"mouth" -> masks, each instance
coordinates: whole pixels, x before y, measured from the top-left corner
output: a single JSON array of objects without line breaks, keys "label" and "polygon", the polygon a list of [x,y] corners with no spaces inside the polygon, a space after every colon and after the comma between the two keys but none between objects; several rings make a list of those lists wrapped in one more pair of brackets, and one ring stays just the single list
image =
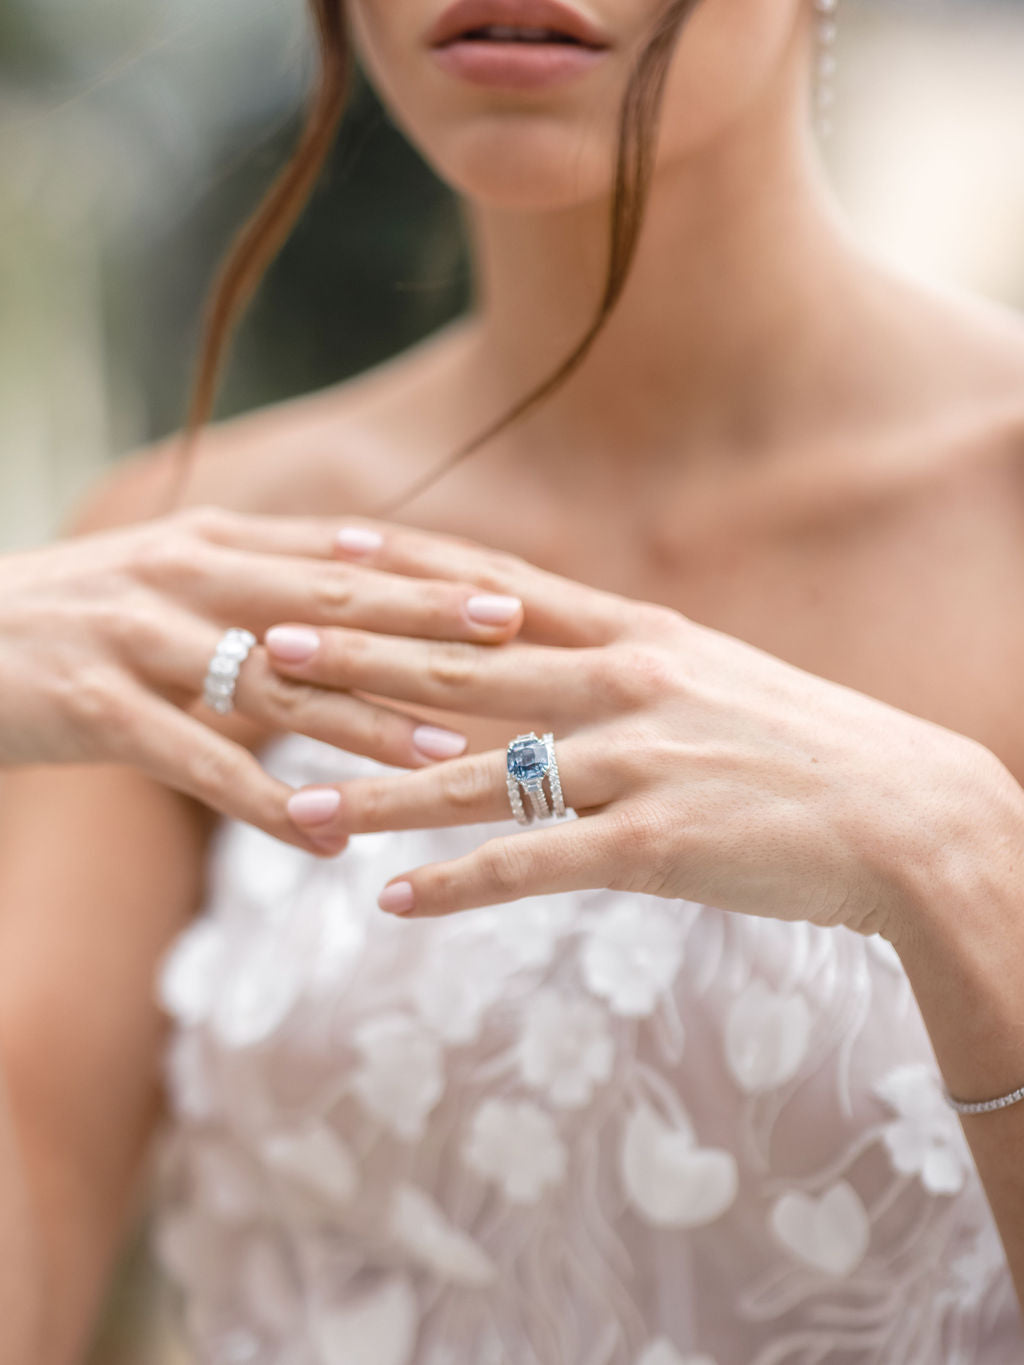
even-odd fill
[{"label": "mouth", "polygon": [[434,49],[445,49],[461,43],[504,48],[513,45],[519,48],[573,48],[600,52],[609,46],[607,38],[579,12],[557,0],[458,0],[442,14],[427,40]]},{"label": "mouth", "polygon": [[555,30],[539,28],[517,28],[512,26],[488,25],[462,33],[455,41],[546,44],[554,43],[584,46],[579,39]]}]

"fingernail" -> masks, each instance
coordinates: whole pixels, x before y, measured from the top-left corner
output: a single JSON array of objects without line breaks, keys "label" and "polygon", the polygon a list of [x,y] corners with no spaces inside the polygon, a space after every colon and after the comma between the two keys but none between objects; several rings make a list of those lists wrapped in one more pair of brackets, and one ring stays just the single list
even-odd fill
[{"label": "fingernail", "polygon": [[270,654],[282,662],[293,663],[303,663],[312,658],[320,646],[321,641],[318,632],[309,627],[282,626],[273,628],[266,633],[265,644]]},{"label": "fingernail", "polygon": [[408,914],[414,907],[414,893],[412,885],[406,881],[400,881],[385,887],[378,899],[378,904],[381,910],[394,914]]},{"label": "fingernail", "polygon": [[380,548],[383,542],[382,534],[368,528],[352,526],[343,528],[337,533],[336,542],[338,548],[348,553],[357,554],[366,554]]},{"label": "fingernail", "polygon": [[414,745],[419,752],[430,760],[441,760],[455,757],[465,753],[468,742],[466,736],[441,728],[427,725],[423,725],[416,728],[413,734]]},{"label": "fingernail", "polygon": [[288,800],[287,807],[288,813],[297,824],[311,826],[322,824],[336,814],[341,802],[341,797],[339,791],[329,788],[311,788],[297,792]]},{"label": "fingernail", "polygon": [[522,601],[516,597],[497,595],[476,595],[467,600],[466,609],[468,617],[477,624],[495,626],[505,625],[514,619],[522,607]]}]

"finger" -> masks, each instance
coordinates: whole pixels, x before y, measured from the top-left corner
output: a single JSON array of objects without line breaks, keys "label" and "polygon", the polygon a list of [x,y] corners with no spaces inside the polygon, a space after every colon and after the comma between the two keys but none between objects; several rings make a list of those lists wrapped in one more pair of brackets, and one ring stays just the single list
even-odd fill
[{"label": "finger", "polygon": [[334,689],[327,689],[279,675],[271,666],[264,650],[256,650],[243,666],[235,692],[235,704],[240,713],[273,730],[303,734],[345,750],[400,768],[415,768],[461,756],[467,748],[467,736],[456,730],[442,727],[378,703]]},{"label": "finger", "polygon": [[382,891],[378,902],[382,910],[410,918],[429,918],[480,907],[517,901],[524,897],[608,886],[614,880],[616,864],[614,821],[609,817],[593,816],[540,830],[487,841],[474,852],[456,860],[424,866],[392,880]]},{"label": "finger", "polygon": [[320,854],[341,852],[346,840],[336,832],[298,828],[288,814],[288,801],[294,794],[293,789],[269,776],[249,751],[164,701],[140,690],[127,703],[119,730],[118,756],[154,779],[197,800],[229,818],[247,822],[285,842]]},{"label": "finger", "polygon": [[338,518],[318,517],[291,517],[242,513],[214,506],[203,506],[188,509],[176,515],[192,533],[210,544],[262,554],[304,557],[329,560],[336,556],[336,539],[340,524]]},{"label": "finger", "polygon": [[164,580],[180,599],[210,618],[230,624],[242,624],[259,634],[277,622],[290,620],[371,630],[387,634],[496,643],[514,636],[523,622],[522,604],[515,596],[485,593],[470,584],[415,579],[343,563],[306,558],[284,558],[217,546],[206,546],[185,571]]},{"label": "finger", "polygon": [[[512,819],[507,787],[505,751],[495,750],[459,758],[434,767],[396,776],[348,780],[339,786],[340,802],[324,831],[342,835],[392,830],[446,827]],[[577,810],[594,810],[617,798],[623,786],[615,766],[598,753],[592,741],[580,737],[559,741],[556,747],[559,770],[566,805]]]},{"label": "finger", "polygon": [[[267,632],[266,647],[274,668],[283,675],[325,687],[361,691],[422,706],[481,716],[529,716],[552,730],[591,716],[596,705],[595,680],[601,650],[565,649],[511,642],[498,649],[461,642],[420,641],[349,630],[307,630],[312,651],[302,663],[279,657],[277,628]],[[294,628],[288,626],[285,641],[290,644]]]},{"label": "finger", "polygon": [[[269,664],[265,650],[257,646],[241,666],[233,697],[236,711],[268,729],[302,734],[393,766],[412,769],[463,754],[468,744],[460,732],[422,722],[416,717],[358,697],[280,676]],[[135,662],[143,674],[176,700],[194,699],[202,693],[204,680],[221,634],[218,630],[199,624],[185,614],[160,621],[159,628],[134,639]]]},{"label": "finger", "polygon": [[557,643],[579,646],[606,643],[619,638],[629,626],[637,605],[626,598],[589,587],[536,567],[512,555],[483,547],[467,540],[397,525],[362,520],[342,527],[336,538],[338,553],[348,559],[393,573],[414,577],[474,583],[491,593],[520,597],[525,605],[524,637],[539,643]]}]

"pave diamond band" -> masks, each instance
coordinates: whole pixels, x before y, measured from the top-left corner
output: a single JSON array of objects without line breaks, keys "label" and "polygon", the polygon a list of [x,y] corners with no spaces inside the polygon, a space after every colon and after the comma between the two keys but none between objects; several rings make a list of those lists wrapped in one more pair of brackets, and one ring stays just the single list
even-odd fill
[{"label": "pave diamond band", "polygon": [[244,628],[230,628],[222,636],[211,659],[203,688],[203,701],[219,715],[228,715],[234,708],[234,695],[242,665],[257,642],[256,636]]},{"label": "pave diamond band", "polygon": [[[529,824],[533,818],[546,819],[552,816],[564,817],[566,811],[554,748],[554,736],[549,732],[540,738],[533,732],[518,736],[509,744],[507,752],[507,790],[513,815],[520,824]],[[545,776],[549,782],[550,798],[544,786]]]},{"label": "pave diamond band", "polygon": [[946,1091],[945,1097],[948,1104],[958,1113],[964,1115],[973,1115],[985,1113],[1009,1107],[1024,1100],[1024,1086],[1007,1095],[992,1100],[976,1102],[968,1102],[957,1100]]}]

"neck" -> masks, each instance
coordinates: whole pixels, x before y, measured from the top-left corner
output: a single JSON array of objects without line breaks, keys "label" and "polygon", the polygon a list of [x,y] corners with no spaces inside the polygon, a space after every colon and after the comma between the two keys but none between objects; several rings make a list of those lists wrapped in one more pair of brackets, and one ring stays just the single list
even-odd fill
[{"label": "neck", "polygon": [[[582,367],[528,418],[530,441],[616,457],[679,453],[681,437],[703,447],[765,445],[822,397],[822,372],[840,352],[853,284],[852,256],[822,178],[800,100],[775,98],[776,107],[752,109],[743,122],[698,155],[659,167],[635,264],[625,292]],[[476,261],[478,398],[491,418],[550,374],[585,332],[601,295],[607,258],[609,204],[603,200],[545,213],[514,212],[476,203],[468,211]]]}]

